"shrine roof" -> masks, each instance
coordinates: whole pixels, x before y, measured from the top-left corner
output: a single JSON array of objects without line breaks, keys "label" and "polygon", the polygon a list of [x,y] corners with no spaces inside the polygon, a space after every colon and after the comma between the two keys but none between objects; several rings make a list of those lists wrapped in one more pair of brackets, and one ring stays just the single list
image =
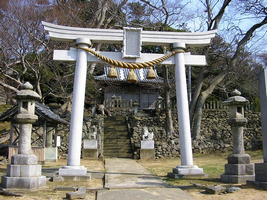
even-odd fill
[{"label": "shrine roof", "polygon": [[[106,76],[108,75],[110,68],[110,66],[105,66],[104,69],[104,74],[99,76],[94,76],[95,80],[104,81],[109,81],[113,82],[116,81],[121,82],[125,82],[127,81],[127,77],[130,70],[130,69],[115,67],[116,71],[117,71],[118,77],[116,78],[110,78]],[[144,68],[142,69],[134,69],[134,71],[137,77],[137,84],[138,82],[147,83],[164,83],[164,79],[161,77],[159,77],[155,69],[154,70],[156,75],[156,79],[146,79],[146,75],[149,69],[148,68]]]},{"label": "shrine roof", "polygon": [[[61,118],[52,111],[51,111],[49,107],[42,104],[38,102],[35,102],[35,114],[39,117],[37,118],[42,118],[46,120],[51,123],[56,124],[69,124],[69,123]],[[0,115],[0,121],[11,121],[13,120],[15,115],[18,114],[18,104],[15,105],[4,112]]]}]

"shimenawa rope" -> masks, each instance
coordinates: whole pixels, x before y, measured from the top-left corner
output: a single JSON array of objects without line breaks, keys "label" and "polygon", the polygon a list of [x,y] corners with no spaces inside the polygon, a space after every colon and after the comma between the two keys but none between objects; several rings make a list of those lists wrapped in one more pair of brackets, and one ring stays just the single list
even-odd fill
[{"label": "shimenawa rope", "polygon": [[184,53],[184,51],[183,50],[173,51],[170,53],[157,59],[150,61],[142,63],[130,63],[118,61],[108,58],[100,54],[89,48],[79,47],[75,47],[78,49],[82,49],[94,55],[99,58],[105,62],[106,62],[112,65],[122,68],[134,69],[138,69],[150,67],[159,63],[176,54],[177,53]]}]

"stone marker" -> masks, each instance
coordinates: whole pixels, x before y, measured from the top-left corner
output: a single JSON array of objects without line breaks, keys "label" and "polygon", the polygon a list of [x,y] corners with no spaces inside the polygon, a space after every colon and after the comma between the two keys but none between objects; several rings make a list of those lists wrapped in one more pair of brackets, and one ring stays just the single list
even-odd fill
[{"label": "stone marker", "polygon": [[140,158],[140,159],[144,160],[155,159],[155,155],[154,142],[153,138],[154,136],[153,132],[149,132],[148,129],[148,127],[143,127],[143,140],[141,141]]},{"label": "stone marker", "polygon": [[255,180],[254,185],[261,187],[266,190],[267,190],[267,122],[267,111],[266,107],[267,103],[267,69],[264,69],[260,72],[259,77],[259,89],[260,93],[261,111],[262,130],[263,144],[263,163],[255,163]]}]

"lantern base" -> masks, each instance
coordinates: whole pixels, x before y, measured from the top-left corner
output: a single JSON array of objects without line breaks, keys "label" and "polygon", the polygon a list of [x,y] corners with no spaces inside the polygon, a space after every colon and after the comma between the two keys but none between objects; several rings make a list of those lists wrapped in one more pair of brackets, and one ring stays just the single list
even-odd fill
[{"label": "lantern base", "polygon": [[246,183],[248,181],[255,181],[255,176],[253,175],[228,175],[224,174],[222,175],[221,176],[221,182],[226,183],[233,183],[237,184],[242,183]]},{"label": "lantern base", "polygon": [[46,185],[46,177],[41,175],[42,173],[42,166],[37,164],[38,162],[38,157],[32,154],[28,155],[29,154],[16,154],[11,157],[11,164],[7,165],[7,174],[6,176],[2,176],[2,187],[7,188],[29,189],[38,188]]}]

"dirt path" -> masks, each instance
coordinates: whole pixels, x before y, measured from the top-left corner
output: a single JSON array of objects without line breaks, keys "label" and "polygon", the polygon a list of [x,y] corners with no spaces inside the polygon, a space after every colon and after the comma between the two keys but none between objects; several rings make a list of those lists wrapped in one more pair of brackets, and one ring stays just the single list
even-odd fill
[{"label": "dirt path", "polygon": [[[86,183],[68,182],[55,182],[47,181],[46,187],[41,190],[23,191],[13,191],[25,195],[22,197],[16,197],[15,199],[31,199],[33,200],[62,199],[66,197],[66,191],[55,191],[55,188],[59,186],[68,186],[77,187],[84,186],[89,189],[87,192],[87,197],[91,200],[95,200],[96,193],[97,189],[103,189],[103,179],[92,179],[91,181]],[[204,189],[197,188],[185,189],[183,190],[192,196],[197,200],[237,200],[235,199],[244,200],[248,199],[251,200],[263,200],[267,199],[267,191],[253,186],[243,185],[242,190],[232,193],[223,194],[219,195],[214,195],[205,193]],[[161,178],[166,181],[167,177],[166,176],[167,172],[170,172],[179,162],[179,158],[173,159],[163,159],[146,162],[142,161],[137,161],[143,166],[159,176]],[[168,180],[167,183],[171,185],[193,185],[189,183],[192,182],[191,181],[204,186],[207,185],[219,185],[223,184],[214,179],[208,180]],[[104,165],[103,161],[90,160],[81,160],[81,165],[87,167],[88,171],[92,171],[105,172]],[[45,173],[51,173],[61,167],[67,164],[67,159],[62,159],[57,162],[46,163],[42,168],[46,170]],[[197,158],[195,159],[197,164],[202,165],[199,163],[207,164],[207,162],[216,163],[210,155],[209,160],[203,160],[203,157]],[[6,165],[2,165],[0,168],[0,174],[1,176],[6,174]],[[4,196],[0,195],[0,199],[10,200],[14,200],[14,196],[12,197]],[[218,161],[219,165],[224,165],[225,159],[221,158],[223,159]],[[261,162],[260,158],[252,161]],[[222,168],[220,168],[218,173],[221,173]]]},{"label": "dirt path", "polygon": [[206,194],[204,190],[198,189],[187,190],[185,191],[197,200],[266,200],[267,198],[267,191],[251,186],[243,186],[241,190],[231,193],[222,194],[220,195]]}]

